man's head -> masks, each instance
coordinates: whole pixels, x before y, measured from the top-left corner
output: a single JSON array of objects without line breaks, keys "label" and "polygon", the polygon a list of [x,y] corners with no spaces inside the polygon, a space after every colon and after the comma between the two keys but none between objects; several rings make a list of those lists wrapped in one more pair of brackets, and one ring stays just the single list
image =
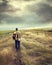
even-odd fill
[{"label": "man's head", "polygon": [[16,28],[16,31],[18,31],[18,28]]}]

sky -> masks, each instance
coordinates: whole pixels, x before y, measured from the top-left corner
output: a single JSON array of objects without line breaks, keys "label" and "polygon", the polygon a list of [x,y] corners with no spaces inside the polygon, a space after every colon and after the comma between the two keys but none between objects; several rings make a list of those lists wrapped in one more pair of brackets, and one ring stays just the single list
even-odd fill
[{"label": "sky", "polygon": [[17,27],[20,29],[31,28],[52,28],[52,0],[0,0],[0,30],[5,29],[13,29]]}]

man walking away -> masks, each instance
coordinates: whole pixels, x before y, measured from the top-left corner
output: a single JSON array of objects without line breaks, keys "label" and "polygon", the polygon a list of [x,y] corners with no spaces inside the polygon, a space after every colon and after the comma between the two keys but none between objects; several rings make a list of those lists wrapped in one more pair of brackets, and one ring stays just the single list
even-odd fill
[{"label": "man walking away", "polygon": [[18,28],[15,29],[17,30],[13,33],[13,37],[12,35],[14,42],[15,40],[15,48],[16,50],[20,49],[20,31],[19,33]]}]

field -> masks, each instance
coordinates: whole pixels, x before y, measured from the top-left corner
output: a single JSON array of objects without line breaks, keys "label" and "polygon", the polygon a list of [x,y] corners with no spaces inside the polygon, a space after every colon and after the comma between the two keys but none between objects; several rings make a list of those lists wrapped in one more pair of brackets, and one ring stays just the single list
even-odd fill
[{"label": "field", "polygon": [[20,30],[21,34],[21,46],[20,50],[16,51],[14,45],[14,40],[12,38],[12,32],[14,31],[0,31],[0,65],[52,65],[52,31],[46,30],[42,30],[38,29],[40,30],[36,29],[31,29],[33,30]]}]

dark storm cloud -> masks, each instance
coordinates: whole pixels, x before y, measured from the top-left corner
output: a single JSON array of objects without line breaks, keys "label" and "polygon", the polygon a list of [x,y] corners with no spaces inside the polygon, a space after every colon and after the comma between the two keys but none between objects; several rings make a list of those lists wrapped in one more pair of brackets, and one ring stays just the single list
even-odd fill
[{"label": "dark storm cloud", "polygon": [[36,12],[37,12],[38,15],[43,16],[46,21],[52,21],[52,7],[47,4],[38,4],[39,8]]},{"label": "dark storm cloud", "polygon": [[4,0],[0,0],[3,2],[0,2],[0,23],[2,23],[1,19],[2,20],[4,17],[5,19],[6,14],[4,13],[8,12],[9,14],[17,11],[21,11],[21,9],[19,8],[14,8],[10,5],[8,5],[8,2],[10,1]]},{"label": "dark storm cloud", "polygon": [[0,13],[5,11],[6,10],[8,1],[4,0],[2,0],[2,3],[0,3]]},{"label": "dark storm cloud", "polygon": [[11,12],[20,11],[22,9],[18,8],[14,8],[10,5],[8,5],[8,2],[10,2],[6,0],[2,0],[2,3],[0,3],[0,12]]},{"label": "dark storm cloud", "polygon": [[0,23],[1,24],[12,24],[10,23],[15,24],[17,24],[23,22],[23,21],[22,17],[17,16],[19,17],[12,17],[8,15],[3,15],[3,17],[4,17]]},{"label": "dark storm cloud", "polygon": [[2,0],[2,3],[0,3],[0,24],[1,22],[2,24],[1,20],[4,18],[3,13],[4,12],[5,12],[8,6],[7,5],[8,2],[6,0]]},{"label": "dark storm cloud", "polygon": [[47,0],[48,2],[52,2],[52,0]]},{"label": "dark storm cloud", "polygon": [[1,20],[3,19],[3,12],[6,11],[7,7],[7,3],[9,3],[5,0],[2,0],[2,4],[0,1],[0,22],[1,24]]},{"label": "dark storm cloud", "polygon": [[52,7],[50,5],[43,3],[37,3],[39,4],[28,5],[27,7],[29,11],[35,13],[41,17],[43,17],[43,18],[45,22],[50,21],[52,21]]}]

